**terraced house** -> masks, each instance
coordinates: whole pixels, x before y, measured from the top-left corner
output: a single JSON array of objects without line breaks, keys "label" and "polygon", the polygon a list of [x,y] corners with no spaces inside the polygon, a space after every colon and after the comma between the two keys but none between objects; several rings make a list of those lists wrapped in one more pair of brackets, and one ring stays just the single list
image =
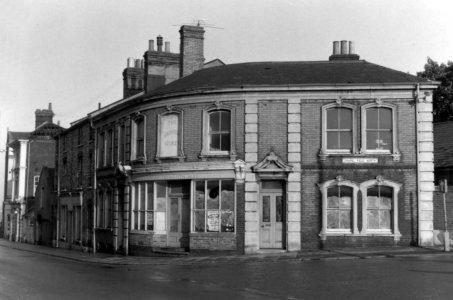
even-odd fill
[{"label": "terraced house", "polygon": [[437,87],[436,83],[362,60],[356,55],[353,42],[333,42],[333,54],[324,61],[254,62],[225,65],[219,59],[205,64],[203,51],[204,29],[197,26],[182,26],[180,53],[171,53],[168,45],[159,35],[156,50],[152,40],[143,60],[130,61],[124,73],[124,99],[91,113],[86,116],[94,130],[95,160],[95,175],[93,179],[93,244],[96,249],[127,253],[144,253],[168,248],[189,251],[232,251],[240,253],[253,253],[265,251],[295,251],[328,247],[368,245],[430,245],[433,241],[433,181],[432,90]]}]

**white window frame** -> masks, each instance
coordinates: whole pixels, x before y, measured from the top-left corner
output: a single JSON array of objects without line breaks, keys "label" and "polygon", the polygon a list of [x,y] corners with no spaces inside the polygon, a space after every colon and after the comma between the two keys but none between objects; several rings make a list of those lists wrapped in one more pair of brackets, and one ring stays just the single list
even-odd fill
[{"label": "white window frame", "polygon": [[[167,159],[176,158],[183,162],[185,157],[183,149],[183,111],[177,108],[167,107],[168,111],[162,113],[158,115],[157,140],[156,159],[159,163],[163,159]],[[165,117],[172,115],[176,115],[178,119],[178,135],[177,156],[169,156],[164,153],[163,154],[161,150],[163,135],[162,133],[163,129],[162,122]]]},{"label": "white window frame", "polygon": [[[383,155],[389,155],[393,156],[394,161],[399,161],[400,157],[400,153],[398,145],[397,130],[397,106],[387,103],[383,103],[381,99],[377,99],[376,102],[366,104],[361,107],[361,147],[360,154]],[[388,150],[367,149],[367,110],[371,108],[387,108],[391,110],[392,116],[392,149]]]},{"label": "white window frame", "polygon": [[[149,232],[154,231],[155,213],[154,205],[155,201],[154,182],[148,181],[144,181],[140,182],[135,182],[132,189],[133,193],[133,199],[131,207],[132,214],[131,215],[131,230],[136,231],[147,231]],[[145,192],[145,208],[138,207],[137,209],[136,204],[140,205],[141,191],[140,186],[145,184],[144,194]],[[150,201],[154,204],[151,210],[148,206],[149,200],[149,195],[148,191],[150,184],[153,189],[153,199]],[[153,216],[153,229],[147,229],[148,225],[148,213],[151,212]],[[145,212],[145,229],[140,229],[141,212]],[[138,194],[138,199],[136,198]],[[137,226],[134,225],[137,223]]]},{"label": "white window frame", "polygon": [[[358,235],[359,233],[358,229],[357,204],[357,197],[359,189],[359,185],[356,183],[348,180],[344,180],[342,176],[337,176],[336,179],[327,181],[319,185],[319,188],[322,195],[322,226],[321,231],[319,234],[322,240],[325,240],[327,236],[346,235]],[[327,205],[328,201],[327,196],[327,192],[329,188],[335,187],[336,186],[345,186],[349,187],[353,189],[352,194],[352,223],[350,229],[336,229],[328,228],[327,215]]]},{"label": "white window frame", "polygon": [[[377,176],[376,179],[366,181],[360,184],[360,189],[362,196],[362,228],[361,235],[379,235],[394,236],[394,241],[399,241],[401,236],[399,229],[398,222],[398,194],[402,185],[398,183],[385,179],[381,176]],[[393,216],[393,226],[390,230],[386,229],[368,229],[367,216],[368,201],[367,200],[367,193],[368,189],[373,186],[385,186],[393,188],[392,203],[392,208],[391,212]]]},{"label": "white window frame", "polygon": [[[202,146],[202,150],[200,154],[200,158],[204,160],[208,157],[213,156],[230,156],[230,159],[234,160],[236,159],[235,130],[236,119],[234,107],[227,106],[217,102],[215,105],[209,107],[203,110],[203,118]],[[227,151],[214,151],[210,150],[209,139],[210,141],[209,132],[209,121],[210,114],[217,111],[230,111],[230,149]]]},{"label": "white window frame", "polygon": [[[132,117],[132,123],[131,130],[132,128],[131,137],[131,160],[134,161],[140,160],[145,161],[146,159],[146,135],[147,137],[146,128],[146,116],[143,114],[139,113],[135,113]],[[138,120],[143,120],[143,155],[138,157],[137,153],[138,149],[137,148],[137,121],[140,121]]]}]

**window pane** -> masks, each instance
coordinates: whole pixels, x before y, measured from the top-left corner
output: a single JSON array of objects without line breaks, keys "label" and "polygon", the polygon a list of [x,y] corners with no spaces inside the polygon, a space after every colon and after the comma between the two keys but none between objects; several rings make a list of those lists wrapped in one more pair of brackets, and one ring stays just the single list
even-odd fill
[{"label": "window pane", "polygon": [[327,149],[339,149],[339,137],[338,132],[334,131],[336,132],[327,132]]},{"label": "window pane", "polygon": [[137,139],[139,140],[143,139],[144,135],[144,120],[142,119],[140,119],[136,121],[137,135]]},{"label": "window pane", "polygon": [[234,212],[232,211],[222,211],[221,220],[221,225],[222,223],[221,230],[223,232],[234,232]]},{"label": "window pane", "polygon": [[340,207],[345,208],[350,208],[352,203],[353,189],[353,188],[346,186],[339,186],[340,203]]},{"label": "window pane", "polygon": [[366,124],[367,129],[378,129],[378,108],[370,108],[366,110]]},{"label": "window pane", "polygon": [[166,213],[164,212],[156,212],[155,215],[155,230],[158,231],[165,231],[166,229]]},{"label": "window pane", "polygon": [[270,222],[270,197],[268,196],[263,196],[262,201],[263,199],[262,214],[262,222]]},{"label": "window pane", "polygon": [[161,198],[162,197],[166,197],[166,183],[164,182],[158,182],[156,183],[157,197]]},{"label": "window pane", "polygon": [[225,181],[221,181],[221,209],[223,210],[227,210],[234,211],[234,183],[233,181],[229,181],[223,180]]},{"label": "window pane", "polygon": [[205,212],[203,211],[195,211],[194,214],[194,231],[197,232],[204,232],[205,230]]},{"label": "window pane", "polygon": [[368,228],[371,229],[379,229],[379,217],[378,210],[374,210],[374,209],[372,210],[368,210],[367,212]]},{"label": "window pane", "polygon": [[211,134],[210,137],[210,150],[215,151],[219,151],[221,150],[220,139],[220,134]]},{"label": "window pane", "polygon": [[218,132],[220,128],[220,112],[211,112],[209,115],[209,131],[212,132]]},{"label": "window pane", "polygon": [[139,192],[140,184],[136,184],[135,187],[134,200],[134,204],[133,202],[134,206],[133,209],[136,210],[140,209],[139,208]]},{"label": "window pane", "polygon": [[373,209],[378,208],[379,206],[379,198],[374,196],[368,196],[367,199],[368,208]]},{"label": "window pane", "polygon": [[205,207],[205,182],[203,181],[196,181],[195,186],[195,209],[204,209]]},{"label": "window pane", "polygon": [[385,129],[389,130],[392,129],[392,110],[389,108],[379,108],[379,129]]},{"label": "window pane", "polygon": [[339,132],[340,142],[339,148],[342,149],[352,149],[352,132],[350,131],[346,132]]},{"label": "window pane", "polygon": [[154,230],[154,223],[153,212],[148,212],[147,215],[147,230]]},{"label": "window pane", "polygon": [[156,211],[160,211],[165,212],[166,210],[166,198],[157,198],[156,201]]},{"label": "window pane", "polygon": [[133,214],[134,218],[134,224],[133,229],[139,229],[138,222],[138,212],[136,211],[135,210]]},{"label": "window pane", "polygon": [[138,218],[140,219],[139,226],[140,226],[139,229],[141,230],[145,230],[145,212],[143,211],[142,210],[139,214],[140,217]]},{"label": "window pane", "polygon": [[390,210],[381,210],[379,213],[380,224],[380,228],[383,229],[390,229],[391,225],[391,217]]},{"label": "window pane", "polygon": [[223,131],[227,131],[229,132],[231,128],[230,117],[230,112],[228,111],[221,111],[221,126],[220,130]]},{"label": "window pane", "polygon": [[338,186],[336,186],[329,188],[327,191],[327,207],[330,208],[338,208],[339,206],[339,201],[338,197],[339,191]]},{"label": "window pane", "polygon": [[379,149],[379,144],[380,142],[378,136],[378,132],[376,131],[367,131],[366,138],[367,149]]},{"label": "window pane", "polygon": [[276,214],[275,219],[276,217],[276,222],[282,222],[283,220],[283,200],[282,196],[276,196]]},{"label": "window pane", "polygon": [[147,210],[153,210],[154,208],[153,202],[154,204],[153,197],[153,184],[152,182],[148,182],[147,185]]},{"label": "window pane", "polygon": [[380,196],[383,197],[392,199],[393,197],[393,188],[388,186],[380,186]]},{"label": "window pane", "polygon": [[171,198],[170,201],[170,232],[179,232],[179,213],[178,198]]},{"label": "window pane", "polygon": [[340,225],[339,223],[340,228],[345,229],[350,229],[351,227],[351,215],[350,210],[341,210],[340,213]]},{"label": "window pane", "polygon": [[219,213],[216,209],[215,211],[207,211],[207,231],[210,232],[218,232],[219,230]]},{"label": "window pane", "polygon": [[329,228],[334,229],[339,228],[339,221],[338,210],[331,210],[327,211],[327,228]]},{"label": "window pane", "polygon": [[146,209],[145,204],[145,199],[146,201],[145,196],[146,196],[145,189],[145,185],[146,187],[145,183],[140,183],[140,210],[144,210]]},{"label": "window pane", "polygon": [[352,129],[352,110],[350,109],[344,108],[340,108],[339,111],[339,120],[340,128],[343,129]]},{"label": "window pane", "polygon": [[380,149],[387,150],[389,150],[393,148],[393,139],[392,132],[383,132],[381,131],[379,135],[379,139]]},{"label": "window pane", "polygon": [[333,109],[328,109],[327,112],[326,117],[327,115],[326,126],[327,124],[327,129],[338,129],[338,109],[336,108],[331,108]]},{"label": "window pane", "polygon": [[210,209],[218,209],[219,207],[219,181],[215,180],[217,181],[208,181],[207,184],[207,208]]},{"label": "window pane", "polygon": [[220,135],[221,139],[221,143],[220,150],[223,151],[229,151],[230,149],[230,134],[228,133],[224,133]]}]

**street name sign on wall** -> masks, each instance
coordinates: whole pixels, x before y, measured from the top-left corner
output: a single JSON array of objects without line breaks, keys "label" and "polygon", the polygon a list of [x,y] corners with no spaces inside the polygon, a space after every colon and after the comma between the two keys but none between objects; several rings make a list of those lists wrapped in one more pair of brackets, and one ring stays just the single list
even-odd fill
[{"label": "street name sign on wall", "polygon": [[343,158],[342,161],[342,163],[347,164],[374,164],[378,163],[378,158]]}]

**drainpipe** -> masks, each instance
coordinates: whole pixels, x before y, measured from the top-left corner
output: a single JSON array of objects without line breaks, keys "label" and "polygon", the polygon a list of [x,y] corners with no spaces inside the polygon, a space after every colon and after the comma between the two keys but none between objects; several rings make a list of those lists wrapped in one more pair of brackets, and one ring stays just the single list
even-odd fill
[{"label": "drainpipe", "polygon": [[95,130],[94,131],[94,148],[93,177],[93,218],[92,239],[92,243],[93,253],[96,253],[96,234],[97,214],[97,178],[96,174],[97,160],[97,153],[98,155],[97,146],[97,128],[94,127],[93,120],[94,119],[90,118],[90,127]]},{"label": "drainpipe", "polygon": [[61,163],[62,159],[61,154],[61,134],[59,134],[58,139],[58,150],[57,148],[58,154],[57,175],[57,201],[56,222],[56,240],[55,247],[59,249],[59,244],[60,224],[60,198],[61,186],[60,188],[61,182]]},{"label": "drainpipe", "polygon": [[417,227],[417,232],[418,233],[417,242],[419,247],[421,244],[420,213],[421,213],[420,204],[420,174],[419,176],[420,169],[419,146],[419,91],[420,93],[419,87],[419,83],[416,84],[416,89],[415,94],[416,92],[415,101],[415,112],[416,146],[416,161],[417,165],[416,167],[417,197],[417,212],[418,210],[417,218],[418,222]]}]

